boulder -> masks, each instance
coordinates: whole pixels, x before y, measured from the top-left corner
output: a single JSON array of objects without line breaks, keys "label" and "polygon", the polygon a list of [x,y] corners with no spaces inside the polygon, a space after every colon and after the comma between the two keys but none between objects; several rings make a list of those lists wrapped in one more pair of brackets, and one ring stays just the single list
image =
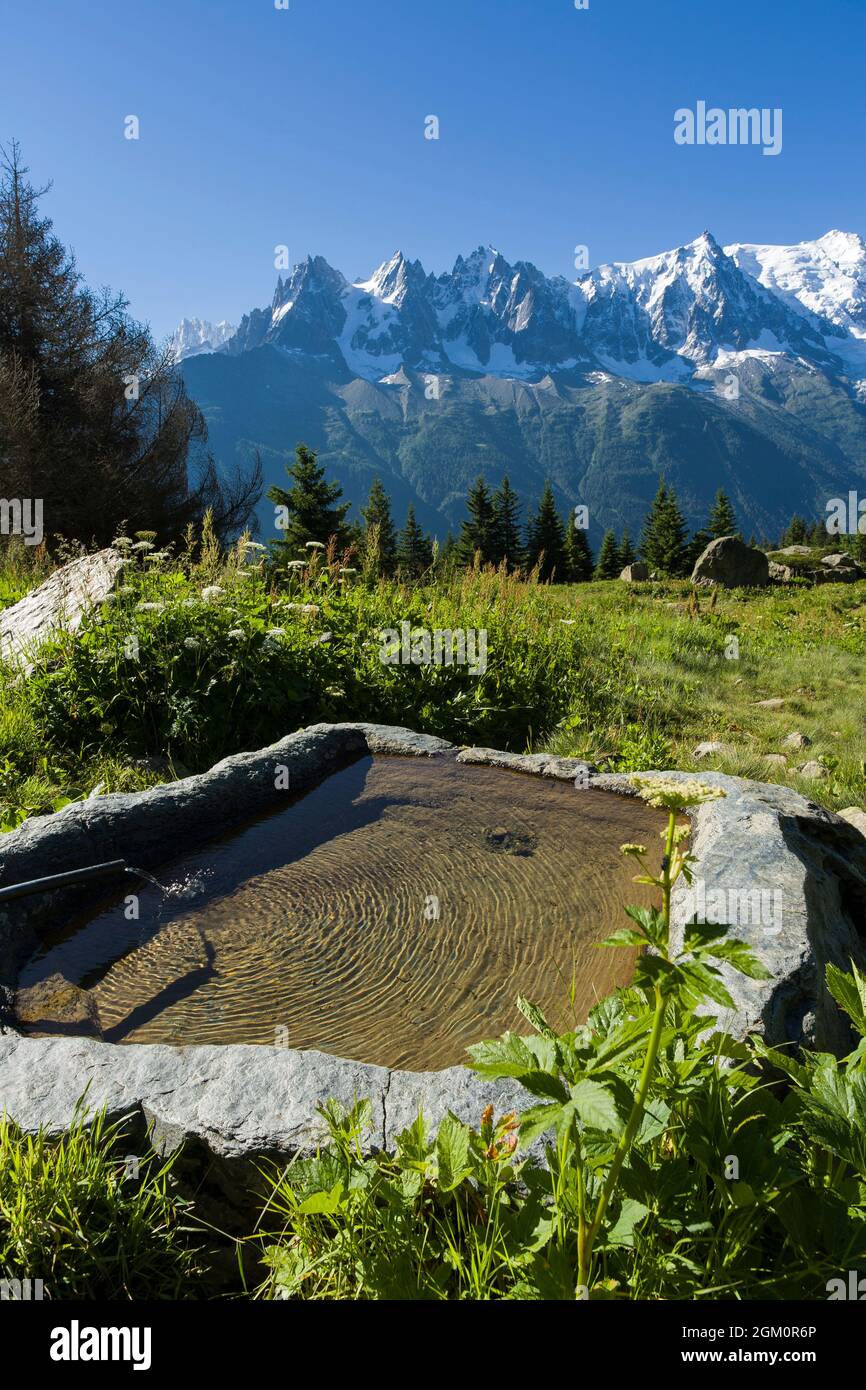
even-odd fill
[{"label": "boulder", "polygon": [[769,576],[772,582],[786,583],[791,582],[795,577],[795,572],[790,566],[784,565],[771,560],[769,563]]},{"label": "boulder", "polygon": [[851,583],[856,582],[864,577],[863,572],[857,565],[849,565],[828,567],[812,572],[810,576],[815,584],[821,584],[830,582],[845,583]]},{"label": "boulder", "polygon": [[720,741],[705,741],[696,746],[693,751],[693,757],[699,760],[709,757],[724,754],[731,751],[729,745]]},{"label": "boulder", "polygon": [[820,570],[814,572],[812,576],[816,583],[835,582],[855,582],[860,579],[866,577],[866,572],[851,555],[841,552],[822,556]]},{"label": "boulder", "polygon": [[792,544],[774,553],[790,557],[810,557],[813,553],[812,548],[808,546],[799,544]]},{"label": "boulder", "polygon": [[18,990],[15,997],[15,1020],[30,1033],[49,1034],[69,1034],[77,1036],[102,1037],[97,1009],[91,993],[67,980],[61,973],[55,973],[33,985]]},{"label": "boulder", "polygon": [[787,760],[785,756],[780,754],[767,754],[764,758],[765,765],[771,768],[787,769]]},{"label": "boulder", "polygon": [[703,584],[717,584],[727,588],[766,586],[770,581],[769,562],[764,552],[750,547],[734,536],[716,538],[706,547],[696,562],[692,575],[692,582]]},{"label": "boulder", "polygon": [[785,736],[782,742],[783,746],[799,750],[811,746],[812,740],[800,731],[794,731]]},{"label": "boulder", "polygon": [[120,553],[111,547],[69,563],[14,605],[0,613],[0,658],[21,666],[28,675],[34,666],[33,655],[41,644],[60,631],[75,632],[80,626],[87,611],[105,602],[111,594],[125,561]]},{"label": "boulder", "polygon": [[802,766],[799,770],[801,776],[813,779],[825,779],[828,775],[828,770],[821,763],[816,760],[810,760]]},{"label": "boulder", "polygon": [[841,568],[850,567],[861,568],[856,561],[850,554],[840,552],[822,556],[821,562],[822,566],[833,568]]},{"label": "boulder", "polygon": [[785,702],[784,698],[780,697],[773,697],[753,703],[754,707],[763,709],[774,710],[782,708]]},{"label": "boulder", "polygon": [[859,807],[852,806],[839,811],[838,815],[843,819],[856,828],[866,838],[866,810]]},{"label": "boulder", "polygon": [[638,561],[624,567],[619,576],[621,580],[628,583],[641,582],[647,582],[650,577],[648,566],[645,563]]}]

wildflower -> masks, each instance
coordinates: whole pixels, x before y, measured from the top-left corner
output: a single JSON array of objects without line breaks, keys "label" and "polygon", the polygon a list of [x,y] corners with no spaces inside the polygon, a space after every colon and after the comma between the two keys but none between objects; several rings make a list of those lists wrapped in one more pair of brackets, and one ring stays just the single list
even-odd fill
[{"label": "wildflower", "polygon": [[265,551],[267,548],[264,544],[250,540],[246,540],[243,544],[244,551],[251,550]]},{"label": "wildflower", "polygon": [[299,570],[307,568],[307,561],[303,560],[294,560],[287,563],[286,569]]},{"label": "wildflower", "polygon": [[201,593],[202,598],[205,602],[216,601],[225,594],[225,590],[220,586],[214,585],[204,587]]},{"label": "wildflower", "polygon": [[698,779],[691,779],[680,781],[634,774],[628,778],[640,797],[653,806],[679,812],[690,806],[694,806],[725,797],[726,793],[723,788],[713,786]]},{"label": "wildflower", "polygon": [[620,846],[620,852],[626,855],[630,855],[635,857],[639,857],[646,854],[647,851],[645,845],[634,843],[625,843]]},{"label": "wildflower", "polygon": [[160,563],[168,558],[168,553],[164,551],[160,551],[144,555],[145,561],[149,563]]},{"label": "wildflower", "polygon": [[285,636],[285,629],[280,627],[274,627],[276,628],[269,629],[266,636],[270,638],[280,638]]},{"label": "wildflower", "polygon": [[309,541],[305,543],[305,548],[313,550],[325,550],[325,544],[317,541]]},{"label": "wildflower", "polygon": [[345,690],[337,686],[329,686],[325,688],[325,694],[334,697],[345,697]]},{"label": "wildflower", "polygon": [[189,650],[197,650],[200,648],[200,644],[198,640],[192,637],[188,637],[184,639],[183,646]]},{"label": "wildflower", "polygon": [[228,638],[235,640],[242,639],[245,635],[243,630],[239,628],[230,629],[227,634]]},{"label": "wildflower", "polygon": [[328,631],[316,638],[314,645],[327,644],[332,640],[333,634],[332,632]]},{"label": "wildflower", "polygon": [[129,537],[125,536],[120,536],[115,539],[113,543],[114,548],[122,550],[128,549],[132,547],[133,543]]},{"label": "wildflower", "polygon": [[136,605],[136,611],[143,612],[161,612],[165,610],[165,604],[162,602],[141,602]]},{"label": "wildflower", "polygon": [[154,547],[153,543],[149,541],[143,540],[134,543],[131,548],[135,551],[140,552],[145,552],[152,551]]},{"label": "wildflower", "polygon": [[348,567],[341,567],[339,572],[343,575],[352,575],[358,573],[358,571],[356,568]]}]

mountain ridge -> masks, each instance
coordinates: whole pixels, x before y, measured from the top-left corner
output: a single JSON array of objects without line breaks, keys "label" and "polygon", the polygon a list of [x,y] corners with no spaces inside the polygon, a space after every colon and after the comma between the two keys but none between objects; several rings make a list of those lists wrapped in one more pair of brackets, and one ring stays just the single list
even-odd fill
[{"label": "mountain ridge", "polygon": [[743,525],[769,534],[796,510],[812,513],[866,477],[866,247],[858,234],[835,231],[792,247],[737,242],[722,248],[708,230],[682,247],[636,261],[600,265],[572,282],[482,245],[437,276],[397,251],[365,279],[350,282],[321,256],[310,256],[279,279],[269,308],[252,309],[213,351],[178,352],[190,388],[205,411],[217,459],[262,450],[267,482],[275,481],[299,437],[318,449],[356,507],[375,473],[438,530],[459,524],[467,485],[479,471],[495,483],[506,469],[524,502],[534,501],[547,475],[564,507],[593,498],[592,531],[596,537],[607,524],[638,526],[661,470],[681,493],[688,520],[697,526],[717,485],[736,496]]}]

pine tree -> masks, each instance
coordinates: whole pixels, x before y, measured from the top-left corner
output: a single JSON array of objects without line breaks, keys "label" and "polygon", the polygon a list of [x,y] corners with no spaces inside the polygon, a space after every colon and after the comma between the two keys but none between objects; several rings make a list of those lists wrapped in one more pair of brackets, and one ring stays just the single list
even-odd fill
[{"label": "pine tree", "polygon": [[656,570],[670,576],[678,576],[684,574],[686,563],[686,527],[673,490],[669,488],[662,477],[659,482],[659,488],[645,522],[641,542],[641,552],[651,570]]},{"label": "pine tree", "polygon": [[491,545],[491,562],[497,566],[504,561],[509,569],[518,568],[522,562],[523,548],[519,518],[520,504],[517,495],[511,487],[507,475],[504,475],[500,489],[492,497],[493,511]]},{"label": "pine tree", "polygon": [[594,574],[595,579],[610,579],[617,578],[623,567],[620,560],[620,554],[614,531],[609,529],[604,535]]},{"label": "pine tree", "polygon": [[370,536],[374,527],[378,527],[377,544],[379,560],[379,573],[387,576],[393,573],[396,563],[396,534],[392,516],[390,500],[380,479],[376,478],[372,483],[367,504],[361,513],[364,520],[366,535]]},{"label": "pine tree", "polygon": [[86,542],[110,543],[123,520],[131,530],[156,529],[161,544],[181,536],[189,524],[199,524],[210,507],[213,533],[219,538],[243,528],[261,494],[261,471],[256,457],[250,469],[220,474],[204,446],[208,434],[202,413],[188,395],[169,348],[157,349],[147,328],[130,319],[124,295],[87,289],[74,260],[39,209],[45,191],[30,184],[19,147],[15,142],[0,153],[0,497],[40,498],[50,532]]},{"label": "pine tree", "polygon": [[460,561],[458,544],[450,530],[439,550],[436,563],[436,573],[444,578],[450,577],[459,565]]},{"label": "pine tree", "polygon": [[343,491],[339,484],[327,482],[324,468],[318,464],[316,453],[300,442],[296,447],[296,459],[292,465],[286,465],[286,471],[293,484],[289,490],[276,485],[269,489],[267,496],[275,505],[287,509],[286,523],[281,539],[272,544],[277,560],[297,559],[308,541],[315,541],[327,546],[331,538],[335,536],[338,549],[344,549],[349,539],[345,519],[350,504],[337,503]]},{"label": "pine tree", "polygon": [[432,564],[433,556],[431,542],[417,522],[415,516],[414,507],[410,504],[407,511],[406,523],[398,538],[397,551],[397,568],[403,576],[409,578],[419,578]]},{"label": "pine tree", "polygon": [[565,576],[569,582],[577,583],[586,581],[592,578],[594,562],[586,531],[571,525],[567,530],[565,542]]},{"label": "pine tree", "polygon": [[732,504],[724,491],[720,488],[716,493],[715,499],[711,510],[707,528],[712,539],[737,535],[737,529],[736,518]]},{"label": "pine tree", "polygon": [[708,530],[700,529],[693,535],[686,548],[684,563],[684,572],[690,573],[702,553],[715,537]]},{"label": "pine tree", "polygon": [[545,485],[536,516],[529,521],[526,563],[531,569],[540,564],[539,577],[542,582],[549,582],[555,578],[561,580],[565,577],[565,534],[557,509],[551,485],[548,479]]},{"label": "pine tree", "polygon": [[479,476],[469,491],[466,504],[468,517],[462,524],[459,546],[462,562],[470,566],[473,562],[476,552],[480,553],[481,564],[487,564],[493,562],[495,547],[495,517],[493,500],[482,476]]},{"label": "pine tree", "polygon": [[624,568],[634,563],[636,559],[636,553],[631,541],[629,530],[625,528],[619,548],[620,566]]},{"label": "pine tree", "polygon": [[781,539],[780,548],[795,544],[805,544],[807,540],[807,524],[803,518],[795,514],[789,524]]}]

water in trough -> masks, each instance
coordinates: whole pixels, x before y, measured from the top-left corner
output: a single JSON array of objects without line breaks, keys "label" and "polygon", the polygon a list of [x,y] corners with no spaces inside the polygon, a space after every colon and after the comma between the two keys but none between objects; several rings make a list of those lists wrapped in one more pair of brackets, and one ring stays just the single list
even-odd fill
[{"label": "water in trough", "polygon": [[[634,961],[629,952],[595,949],[598,942],[625,922],[624,905],[652,899],[631,881],[635,864],[618,853],[625,840],[645,843],[658,867],[664,816],[638,800],[527,775],[445,759],[366,757],[334,774],[287,806],[220,840],[155,867],[156,882],[124,883],[83,916],[59,925],[21,972],[18,997],[56,972],[87,990],[104,1038],[123,1043],[254,1043],[317,1049],[384,1065],[430,1070],[466,1060],[466,1045],[508,1029],[528,1030],[514,1003],[519,991],[540,1005],[559,1029],[583,1020],[594,1001],[628,979]],[[35,1010],[20,1025],[30,1032],[58,1031]]]}]

